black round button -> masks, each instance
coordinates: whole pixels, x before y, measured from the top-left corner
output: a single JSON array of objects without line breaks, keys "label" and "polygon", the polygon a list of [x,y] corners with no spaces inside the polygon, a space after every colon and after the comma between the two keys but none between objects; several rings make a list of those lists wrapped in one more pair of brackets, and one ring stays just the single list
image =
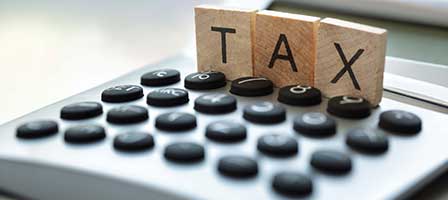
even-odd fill
[{"label": "black round button", "polygon": [[153,137],[149,134],[144,132],[126,132],[128,133],[123,133],[118,135],[114,138],[113,145],[115,149],[122,151],[139,151],[149,149],[153,147],[154,145],[154,141]]},{"label": "black round button", "polygon": [[232,96],[224,94],[214,93],[212,94],[206,94],[196,98],[195,102],[194,109],[199,112],[211,114],[219,114],[226,113],[234,111],[237,107],[236,98]]},{"label": "black round button", "polygon": [[147,104],[154,106],[164,107],[180,105],[187,103],[189,100],[188,93],[186,90],[175,88],[161,88],[163,89],[158,89],[151,92],[147,95]]},{"label": "black round button", "polygon": [[282,87],[279,91],[278,97],[278,101],[289,105],[300,106],[308,106],[317,105],[321,103],[322,99],[320,90],[316,88],[310,86],[296,85],[290,85],[288,86]]},{"label": "black round button", "polygon": [[220,88],[225,86],[226,84],[226,79],[225,75],[221,72],[211,71],[208,71],[204,72],[198,72],[190,74],[186,77],[185,76],[184,84],[185,88],[195,90],[204,90]]},{"label": "black round button", "polygon": [[218,171],[222,174],[230,177],[239,178],[246,178],[255,176],[258,172],[258,165],[256,161],[248,157],[242,156],[225,156],[218,161]]},{"label": "black round button", "polygon": [[382,153],[388,150],[388,145],[389,145],[387,136],[384,133],[375,131],[368,129],[354,129],[349,131],[346,138],[346,142],[348,146],[359,151],[367,153]]},{"label": "black round button", "polygon": [[180,81],[180,73],[178,70],[172,69],[160,69],[162,70],[157,70],[146,73],[145,74],[141,76],[141,84],[147,86],[164,86],[176,83]]},{"label": "black round button", "polygon": [[313,153],[311,159],[311,165],[315,168],[327,173],[334,174],[343,174],[347,173],[351,170],[352,166],[352,163],[350,157],[346,154],[334,151],[325,150],[321,150]]},{"label": "black round button", "polygon": [[149,118],[148,111],[146,108],[140,106],[132,105],[125,105],[120,107],[112,108],[107,114],[107,121],[111,123],[120,124],[126,124],[135,123],[147,120]]},{"label": "black round button", "polygon": [[271,94],[273,91],[273,85],[272,81],[262,77],[241,77],[243,78],[239,78],[232,81],[231,86],[230,92],[236,95],[243,96],[251,97],[258,96],[263,96]]},{"label": "black round button", "polygon": [[293,124],[293,126],[294,130],[301,134],[312,137],[324,137],[334,135],[336,132],[336,124],[335,120],[328,116],[322,113],[316,112],[309,112],[295,118]]},{"label": "black round button", "polygon": [[193,115],[188,113],[176,112],[172,112],[168,113],[162,114],[157,117],[155,121],[155,127],[162,130],[169,131],[183,131],[191,129],[195,127],[196,127],[196,117]]},{"label": "black round button", "polygon": [[276,174],[275,174],[272,181],[272,186],[277,192],[287,196],[305,196],[311,194],[312,192],[313,185],[311,179],[310,179],[306,176],[300,173],[294,172],[281,172]]},{"label": "black round button", "polygon": [[412,113],[406,111],[398,110],[389,110],[391,111],[386,111],[380,114],[379,127],[385,130],[398,133],[409,134],[414,134],[420,132],[422,128],[422,122],[420,118],[416,115]]},{"label": "black round button", "polygon": [[67,129],[65,132],[64,136],[64,140],[69,143],[73,143],[78,144],[95,142],[104,139],[106,136],[105,130],[102,126],[96,125],[79,125]]},{"label": "black round button", "polygon": [[364,118],[369,116],[371,112],[370,106],[371,108],[371,106],[369,102],[363,98],[346,96],[336,96],[338,97],[334,97],[329,100],[327,110],[329,113],[339,117],[346,118],[350,118],[354,119],[359,118]]},{"label": "black round button", "polygon": [[247,133],[246,129],[242,124],[230,121],[218,121],[216,122],[210,123],[206,128],[206,137],[214,141],[221,142],[235,142],[244,140],[246,137]]},{"label": "black round button", "polygon": [[143,91],[143,90],[140,86],[134,85],[118,85],[120,86],[115,86],[107,89],[103,91],[101,96],[102,100],[102,101],[114,103],[121,102],[125,102],[135,100],[140,98],[144,96]]},{"label": "black round button", "polygon": [[269,124],[278,123],[284,121],[286,118],[286,112],[284,107],[283,106],[274,104],[266,101],[267,102],[261,102],[246,106],[244,109],[243,114],[244,119],[256,123],[260,123]]},{"label": "black round button", "polygon": [[165,158],[171,161],[185,163],[196,162],[204,159],[205,153],[205,152],[204,148],[200,145],[195,143],[189,142],[177,142],[179,143],[174,143],[167,146],[165,148],[164,154]]},{"label": "black round button", "polygon": [[280,157],[286,156],[290,156],[298,153],[298,142],[293,138],[289,136],[277,134],[269,134],[271,135],[267,135],[261,136],[258,140],[257,145],[257,149],[261,152],[262,152],[268,155]]},{"label": "black round button", "polygon": [[75,103],[65,106],[61,109],[60,116],[61,118],[69,120],[76,120],[89,118],[97,116],[102,114],[103,112],[102,105],[96,102],[78,102],[80,103]]},{"label": "black round button", "polygon": [[44,137],[52,135],[57,133],[58,131],[58,125],[55,121],[47,120],[40,120],[36,121],[32,121],[21,125],[17,128],[16,135],[19,138],[28,139]]}]

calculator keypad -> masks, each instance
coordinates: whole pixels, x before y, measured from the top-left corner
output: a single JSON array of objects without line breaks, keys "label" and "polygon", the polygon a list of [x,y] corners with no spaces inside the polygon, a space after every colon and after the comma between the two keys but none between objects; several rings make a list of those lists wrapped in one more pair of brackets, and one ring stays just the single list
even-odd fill
[{"label": "calculator keypad", "polygon": [[[161,87],[180,82],[180,72],[173,69],[160,69],[143,74],[140,79],[142,85],[159,88],[142,87],[135,85],[120,85],[108,88],[102,92],[101,97],[104,105],[93,101],[78,102],[64,106],[60,111],[60,118],[67,120],[88,119],[102,115],[103,109],[107,110],[106,121],[117,126],[148,121],[152,109],[167,110],[154,118],[154,126],[159,135],[142,130],[119,131],[113,138],[112,146],[117,151],[132,153],[152,149],[159,145],[158,137],[162,137],[163,158],[173,164],[196,164],[210,158],[208,151],[215,152],[217,146],[234,145],[227,148],[251,145],[256,155],[238,153],[221,155],[213,159],[216,165],[212,166],[218,173],[235,181],[252,178],[263,172],[266,159],[260,162],[261,158],[275,159],[279,161],[310,154],[306,164],[318,173],[336,175],[348,174],[355,167],[350,154],[334,149],[314,149],[310,152],[302,153],[302,140],[296,138],[305,136],[312,140],[316,138],[334,138],[338,133],[337,117],[362,120],[371,114],[371,106],[366,100],[355,97],[341,96],[332,98],[328,101],[327,114],[322,110],[299,113],[288,119],[287,114],[289,106],[312,107],[321,103],[322,97],[319,90],[310,86],[292,85],[280,88],[276,102],[262,97],[273,93],[273,84],[269,79],[258,77],[244,77],[232,81],[229,93],[240,96],[262,98],[261,102],[254,98],[252,102],[244,102],[246,106],[238,109],[239,101],[232,95],[209,90],[217,89],[226,85],[225,76],[220,72],[200,72],[189,74],[184,81],[185,88],[202,92],[195,100],[193,108],[197,113],[183,112],[180,108],[189,104],[189,91],[181,88]],[[385,154],[390,146],[388,137],[382,130],[398,133],[418,133],[422,126],[421,119],[416,115],[405,111],[394,110],[384,112],[380,115],[377,129],[362,127],[353,128],[344,134],[345,143],[351,150],[365,154]],[[305,197],[312,194],[315,183],[304,171],[285,169],[272,174],[268,183],[277,194],[292,197]],[[107,138],[108,126],[79,123],[65,128],[64,139],[66,143],[79,144],[98,142]],[[16,137],[21,138],[36,138],[56,134],[59,126],[55,121],[43,120],[25,123],[17,128]],[[200,123],[205,123],[203,133],[204,141],[197,141],[195,135],[188,140],[177,140],[172,138],[180,137],[184,139],[190,135],[169,135],[168,132],[182,133],[199,128]],[[249,132],[251,126],[257,125],[267,127],[284,123],[290,124],[288,130]],[[239,119],[225,120],[198,121],[197,115],[207,114],[210,118],[236,114],[243,119],[243,124]],[[146,98],[147,107],[129,102],[142,98],[144,89],[149,89]],[[251,144],[251,137],[256,137],[255,142]],[[115,103],[127,103],[122,106]],[[149,151],[154,154],[160,151]]]}]

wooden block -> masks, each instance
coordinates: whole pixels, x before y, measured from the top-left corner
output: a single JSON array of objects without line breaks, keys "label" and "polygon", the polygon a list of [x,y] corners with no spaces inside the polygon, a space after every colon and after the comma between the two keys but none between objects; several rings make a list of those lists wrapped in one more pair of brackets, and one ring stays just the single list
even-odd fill
[{"label": "wooden block", "polygon": [[254,75],[269,78],[278,87],[294,84],[311,85],[314,83],[314,68],[316,60],[316,46],[318,26],[320,18],[316,17],[270,11],[259,11],[256,16],[254,54]]},{"label": "wooden block", "polygon": [[196,38],[198,70],[201,71],[213,70],[223,72],[228,80],[232,80],[240,77],[253,75],[252,39],[256,10],[233,9],[229,8],[221,8],[209,6],[196,6],[195,11]]},{"label": "wooden block", "polygon": [[317,60],[315,71],[315,87],[319,88],[325,96],[330,97],[341,95],[351,95],[365,98],[374,106],[378,105],[382,98],[385,57],[387,35],[387,31],[383,29],[354,23],[330,18],[326,18],[321,21],[318,35]]}]

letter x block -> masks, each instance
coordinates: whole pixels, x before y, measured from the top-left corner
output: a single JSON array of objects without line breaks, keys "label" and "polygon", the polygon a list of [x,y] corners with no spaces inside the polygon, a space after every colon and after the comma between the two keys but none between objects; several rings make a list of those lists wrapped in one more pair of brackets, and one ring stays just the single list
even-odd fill
[{"label": "letter x block", "polygon": [[381,100],[383,88],[383,78],[385,59],[387,32],[386,30],[331,18],[326,18],[320,22],[318,37],[317,52],[317,63],[315,69],[315,87],[319,88],[325,96],[330,97],[341,95],[351,95],[365,98],[374,106],[378,105]]},{"label": "letter x block", "polygon": [[257,13],[256,20],[254,52],[254,75],[264,77],[272,80],[276,87],[281,87],[287,85],[297,84],[308,85],[313,85],[314,81],[314,68],[316,60],[316,50],[317,32],[320,18],[316,17],[301,15],[270,11],[261,11]]},{"label": "letter x block", "polygon": [[221,8],[209,6],[196,6],[195,11],[196,37],[198,71],[204,71],[213,70],[223,72],[228,80],[232,80],[240,77],[253,75],[252,50],[252,35],[256,10],[233,9]]}]

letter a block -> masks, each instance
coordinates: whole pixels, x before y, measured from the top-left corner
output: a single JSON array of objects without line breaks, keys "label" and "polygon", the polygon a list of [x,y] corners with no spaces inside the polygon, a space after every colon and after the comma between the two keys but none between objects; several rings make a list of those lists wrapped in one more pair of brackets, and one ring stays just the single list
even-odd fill
[{"label": "letter a block", "polygon": [[240,77],[253,75],[252,50],[252,35],[256,10],[230,9],[207,6],[196,6],[195,11],[196,37],[198,71],[204,71],[213,70],[223,72],[226,76],[226,78],[232,80]]},{"label": "letter a block", "polygon": [[301,15],[284,13],[272,11],[261,11],[257,13],[256,20],[254,52],[254,75],[269,78],[278,87],[294,84],[313,85],[314,81],[314,68],[316,60],[316,46],[318,26],[320,18],[316,17]]},{"label": "letter a block", "polygon": [[386,30],[331,18],[326,18],[321,21],[318,36],[317,49],[318,53],[315,71],[315,87],[319,88],[325,96],[330,97],[341,95],[351,95],[365,98],[374,106],[378,105],[381,100],[383,87],[383,79],[387,34]]}]

